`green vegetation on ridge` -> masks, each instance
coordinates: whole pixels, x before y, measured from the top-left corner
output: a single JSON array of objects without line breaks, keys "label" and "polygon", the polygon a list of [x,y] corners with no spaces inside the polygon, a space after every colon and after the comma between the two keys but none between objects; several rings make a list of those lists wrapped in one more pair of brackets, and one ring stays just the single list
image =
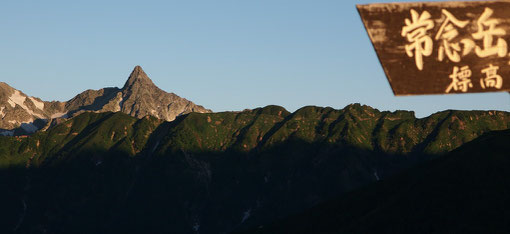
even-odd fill
[{"label": "green vegetation on ridge", "polygon": [[44,229],[56,233],[76,232],[91,233],[124,232],[149,232],[151,227],[157,227],[156,232],[175,232],[192,233],[198,223],[202,233],[228,232],[236,229],[263,224],[310,207],[322,201],[399,172],[418,162],[442,155],[490,131],[509,129],[510,113],[495,111],[443,111],[421,119],[415,118],[414,113],[406,111],[382,112],[367,106],[352,104],[340,110],[310,106],[304,107],[291,114],[280,106],[270,106],[240,112],[192,113],[180,116],[170,123],[151,117],[138,119],[123,113],[83,113],[42,132],[26,137],[0,137],[0,182],[8,186],[0,197],[5,208],[1,225],[19,232],[40,232]]}]

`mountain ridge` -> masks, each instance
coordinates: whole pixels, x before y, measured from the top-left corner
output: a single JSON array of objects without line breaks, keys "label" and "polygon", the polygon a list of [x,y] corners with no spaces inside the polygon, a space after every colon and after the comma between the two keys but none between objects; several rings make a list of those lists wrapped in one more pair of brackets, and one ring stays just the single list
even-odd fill
[{"label": "mountain ridge", "polygon": [[241,233],[399,233],[502,233],[510,231],[509,218],[506,214],[509,208],[509,199],[507,195],[510,190],[508,182],[510,163],[509,151],[510,129],[486,133],[439,158],[428,161],[389,178],[342,195],[321,203],[305,211],[276,221],[271,224],[238,232]]},{"label": "mountain ridge", "polygon": [[[510,124],[510,113],[497,111],[443,111],[421,119],[415,118],[413,113],[405,111],[387,112],[353,103],[341,109],[308,106],[291,113],[276,105],[239,112],[195,113],[184,114],[169,122],[149,116],[139,119],[121,112],[83,113],[57,124],[45,132],[41,131],[27,137],[0,137],[0,174],[0,183],[7,184],[7,192],[0,195],[0,202],[4,201],[4,227],[13,228],[19,223],[18,233],[43,231],[67,233],[78,230],[97,233],[138,233],[149,230],[170,233],[219,233],[259,226],[304,210],[324,201],[365,185],[386,179],[415,164],[439,157],[490,131],[508,129]],[[23,203],[28,207],[24,212]],[[102,217],[96,220],[89,217]]]},{"label": "mountain ridge", "polygon": [[30,134],[42,128],[54,118],[65,118],[73,116],[86,111],[105,112],[110,111],[114,112],[121,111],[137,118],[142,118],[147,115],[151,115],[169,121],[174,120],[176,116],[192,112],[196,112],[207,113],[212,111],[172,93],[167,93],[156,86],[143,70],[140,66],[136,66],[133,70],[122,88],[113,87],[109,87],[97,90],[88,89],[65,102],[54,101],[52,102],[44,101],[35,97],[31,97],[3,82],[0,83],[0,134],[5,135],[13,135]]}]

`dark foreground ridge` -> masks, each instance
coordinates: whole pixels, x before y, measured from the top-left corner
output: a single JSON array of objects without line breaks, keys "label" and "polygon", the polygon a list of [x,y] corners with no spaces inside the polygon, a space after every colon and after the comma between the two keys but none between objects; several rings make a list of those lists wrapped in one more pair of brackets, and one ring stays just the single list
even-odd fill
[{"label": "dark foreground ridge", "polygon": [[508,129],[510,113],[495,111],[445,111],[417,120],[413,113],[405,111],[381,112],[370,107],[353,104],[341,110],[316,107],[304,107],[291,114],[280,106],[270,106],[242,112],[192,113],[180,116],[170,123],[153,117],[135,118],[123,113],[83,113],[43,132],[38,132],[28,137],[0,137],[0,183],[3,187],[0,197],[0,233],[224,233],[267,225],[354,190],[391,177],[419,163],[437,158],[490,131]]},{"label": "dark foreground ridge", "polygon": [[510,208],[510,184],[508,180],[510,176],[510,130],[492,132],[464,145],[441,158],[424,163],[387,180],[357,190],[323,203],[298,215],[294,215],[266,226],[253,229],[243,233],[439,233],[507,233],[510,229],[510,217],[507,212]]}]

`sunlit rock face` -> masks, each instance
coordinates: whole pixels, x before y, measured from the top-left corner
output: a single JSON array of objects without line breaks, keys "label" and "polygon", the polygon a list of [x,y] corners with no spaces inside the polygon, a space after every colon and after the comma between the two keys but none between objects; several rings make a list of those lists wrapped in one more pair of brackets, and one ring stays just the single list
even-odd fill
[{"label": "sunlit rock face", "polygon": [[136,66],[123,87],[120,91],[121,95],[117,94],[114,101],[119,105],[114,105],[110,108],[120,108],[121,111],[135,117],[140,118],[149,115],[169,121],[173,120],[180,115],[192,112],[207,113],[211,111],[201,106],[197,105],[192,102],[180,97],[173,93],[168,93],[162,90],[155,85],[154,84],[140,66]]},{"label": "sunlit rock face", "polygon": [[211,111],[173,93],[167,93],[156,86],[143,70],[140,66],[136,66],[123,87],[124,88],[110,87],[97,90],[86,90],[68,101],[64,102],[52,101],[54,102],[43,101],[38,98],[29,96],[18,90],[11,87],[7,83],[0,82],[0,134],[5,135],[13,135],[15,128],[19,130],[18,134],[23,134],[32,133],[44,127],[49,123],[51,119],[71,117],[86,111],[101,112],[116,112],[121,111],[134,117],[141,118],[148,115],[153,116],[168,121],[172,121],[178,116],[192,112],[207,113]]}]

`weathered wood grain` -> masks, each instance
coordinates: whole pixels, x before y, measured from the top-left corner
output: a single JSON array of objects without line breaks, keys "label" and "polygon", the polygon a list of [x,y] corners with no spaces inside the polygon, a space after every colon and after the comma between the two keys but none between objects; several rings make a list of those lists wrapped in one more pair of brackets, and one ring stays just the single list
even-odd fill
[{"label": "weathered wood grain", "polygon": [[[510,1],[473,1],[471,2],[441,2],[376,4],[358,5],[357,8],[395,95],[407,95],[484,92],[506,91],[510,90]],[[414,44],[407,38],[413,30],[404,30],[407,18],[412,25],[411,11],[415,11],[420,17],[426,10],[430,15],[430,21],[434,26],[428,28],[424,36],[430,38],[432,49],[430,55],[422,55],[422,69],[416,59],[416,50],[411,50],[411,56],[406,53],[405,46]],[[501,86],[489,81],[500,79],[495,76],[488,79],[488,74],[482,71],[490,66],[498,68],[495,74],[501,76]],[[470,71],[470,77],[463,77],[465,86],[459,85],[461,80],[458,75],[451,78],[456,66],[459,73],[463,67]],[[454,56],[449,57],[445,52],[441,62],[439,58],[441,45],[444,53],[447,46],[454,55],[455,48],[449,46],[458,45],[458,62]],[[492,46],[496,46],[495,51],[500,54],[488,55],[483,53],[484,49]],[[464,27],[454,23],[447,16],[448,12],[458,20],[466,22]],[[444,36],[448,31],[454,35],[451,30],[457,30],[457,35],[453,37]],[[469,45],[469,41],[473,42],[474,48],[469,51]],[[427,42],[423,42],[417,46],[426,47]],[[448,20],[452,26],[442,26]],[[452,83],[457,79],[456,88]],[[483,20],[483,15],[490,16]],[[504,41],[507,47],[502,43],[497,41]],[[469,76],[469,72],[463,73]],[[425,29],[427,24],[423,24]]]}]

